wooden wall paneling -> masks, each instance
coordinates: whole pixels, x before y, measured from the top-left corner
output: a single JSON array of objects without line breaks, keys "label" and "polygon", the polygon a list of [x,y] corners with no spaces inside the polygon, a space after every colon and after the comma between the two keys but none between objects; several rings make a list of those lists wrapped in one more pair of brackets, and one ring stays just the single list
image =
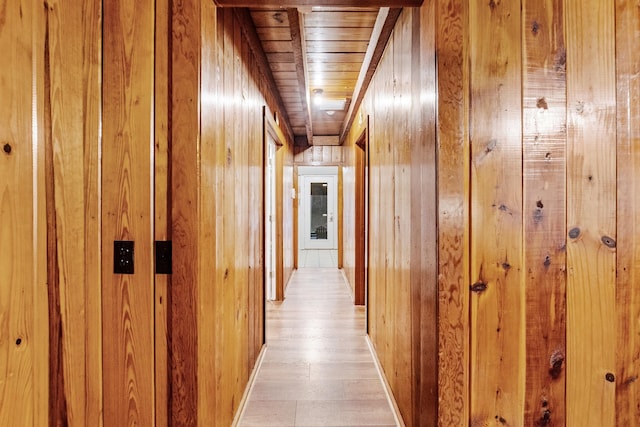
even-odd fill
[{"label": "wooden wall paneling", "polygon": [[469,99],[468,35],[467,0],[437,0],[437,31],[436,40],[438,56],[438,282],[439,311],[438,328],[439,353],[438,364],[438,392],[439,396],[438,425],[444,427],[460,427],[468,425],[470,409],[469,393],[470,383],[469,314],[470,255],[469,202],[470,180],[468,119]]},{"label": "wooden wall paneling", "polygon": [[44,166],[43,139],[44,133],[35,130],[44,124],[43,64],[37,62],[44,49],[39,41],[43,35],[40,30],[43,23],[34,4],[6,4],[3,8],[3,30],[0,34],[0,45],[10,65],[0,70],[0,89],[4,101],[0,111],[0,146],[2,150],[0,157],[0,213],[3,220],[0,226],[0,249],[4,255],[0,261],[0,337],[0,370],[3,384],[0,390],[0,425],[30,426],[43,421],[48,413],[47,336],[48,335],[46,273],[39,265],[46,268],[45,247],[46,224],[44,174],[33,166]]},{"label": "wooden wall paneling", "polygon": [[503,424],[521,425],[523,421],[525,355],[523,350],[525,337],[522,250],[522,198],[521,85],[521,16],[520,4],[499,2],[481,3],[471,2],[469,10],[469,25],[471,84],[471,106],[470,133],[472,150],[471,187],[471,317],[472,326],[471,349],[471,424],[493,423],[497,420]]},{"label": "wooden wall paneling", "polygon": [[[169,105],[170,101],[169,84],[169,48],[170,44],[169,25],[170,16],[169,9],[170,0],[156,0],[155,5],[155,48],[154,137],[155,141],[154,148],[154,241],[171,241],[171,195],[169,130]],[[170,418],[169,413],[169,382],[170,378],[168,336],[168,318],[170,275],[162,274],[156,274],[154,287],[155,315],[155,403],[156,427],[168,427]]]},{"label": "wooden wall paneling", "polygon": [[238,165],[238,153],[236,149],[237,129],[239,94],[235,89],[239,87],[238,76],[235,71],[236,63],[236,36],[234,32],[234,20],[232,10],[221,9],[224,16],[224,70],[223,85],[225,103],[223,115],[225,123],[234,124],[225,127],[224,144],[226,151],[224,155],[225,161],[222,171],[223,187],[222,213],[223,217],[221,258],[223,262],[224,274],[221,284],[223,288],[220,304],[216,308],[223,311],[222,323],[219,328],[222,335],[222,344],[225,348],[225,352],[221,356],[221,364],[218,368],[219,377],[216,407],[216,424],[221,425],[230,424],[231,420],[226,413],[231,407],[231,396],[235,395],[237,370],[235,365],[241,356],[238,352],[237,343],[234,338],[237,334],[235,314],[236,304],[236,280],[239,273],[236,262],[236,238],[238,238],[237,205],[240,194],[236,190],[236,176],[235,171]]},{"label": "wooden wall paneling", "polygon": [[57,317],[52,322],[50,331],[52,368],[51,375],[51,419],[55,423],[78,425],[99,424],[101,420],[102,398],[100,279],[99,160],[100,62],[101,9],[99,4],[87,8],[61,4],[46,8],[47,22],[46,75],[48,134],[47,143],[47,182],[49,186],[50,261],[51,311]]},{"label": "wooden wall paneling", "polygon": [[379,187],[373,191],[379,194],[379,211],[378,222],[375,226],[379,231],[377,243],[379,250],[379,257],[377,265],[378,273],[374,289],[377,294],[378,306],[376,310],[378,327],[378,336],[376,341],[378,356],[385,372],[388,372],[387,378],[391,387],[395,392],[395,376],[392,372],[393,360],[393,337],[389,330],[393,325],[393,293],[387,289],[387,283],[392,280],[389,276],[389,265],[393,266],[392,236],[394,228],[393,186],[392,161],[393,163],[391,124],[391,110],[393,95],[393,50],[394,44],[392,35],[389,41],[388,47],[378,72],[380,81],[378,97],[385,102],[381,111],[375,111],[377,123],[375,143],[379,148],[375,166],[378,170]]},{"label": "wooden wall paneling", "polygon": [[411,102],[413,114],[410,119],[411,133],[411,229],[411,290],[412,334],[411,342],[412,362],[411,384],[412,390],[413,426],[429,425],[436,426],[438,422],[438,357],[437,312],[438,308],[437,225],[436,128],[436,2],[430,2],[413,11],[410,29],[412,33],[411,56]]},{"label": "wooden wall paneling", "polygon": [[[102,189],[101,185],[102,169],[101,161],[102,147],[101,97],[103,66],[103,11],[101,2],[94,2],[90,5],[83,7],[83,34],[84,46],[83,65],[84,87],[84,150],[85,236],[85,275],[84,280],[87,285],[85,304],[87,328],[86,345],[86,385],[85,420],[88,425],[103,425],[103,374],[102,357],[103,351],[102,322],[102,284],[101,279],[103,266],[101,256],[101,217]],[[78,83],[70,82],[71,87]]]},{"label": "wooden wall paneling", "polygon": [[[200,72],[200,86],[199,123],[200,129],[198,203],[200,214],[198,218],[199,223],[198,236],[193,238],[199,239],[198,256],[199,260],[198,271],[199,286],[197,292],[198,307],[197,318],[197,349],[198,425],[216,425],[216,413],[222,410],[215,405],[220,391],[216,387],[218,376],[220,346],[218,342],[220,338],[218,305],[220,301],[216,284],[220,283],[216,270],[219,230],[217,221],[220,216],[220,208],[217,189],[219,185],[218,166],[219,159],[217,146],[222,145],[220,137],[222,130],[222,110],[219,102],[215,102],[221,95],[219,61],[218,17],[219,11],[212,3],[205,0],[200,2],[200,33],[199,37],[200,55],[199,71],[195,66],[191,72]],[[191,149],[191,155],[198,156],[198,150]],[[191,146],[195,145],[193,138],[190,143],[185,140]],[[194,86],[189,90],[196,91],[198,87]],[[191,125],[197,126],[194,120]]]},{"label": "wooden wall paneling", "polygon": [[[249,111],[249,121],[251,128],[249,139],[250,173],[251,194],[250,199],[250,208],[254,213],[251,218],[250,243],[252,277],[250,287],[249,313],[250,317],[250,343],[253,347],[249,363],[252,369],[264,344],[264,272],[263,268],[264,264],[263,257],[264,244],[263,233],[264,208],[263,143],[263,108],[258,108],[257,101],[260,94],[260,85],[254,82],[251,89]],[[249,69],[252,70],[256,68],[254,59],[251,55]]]},{"label": "wooden wall paneling", "polygon": [[561,2],[545,1],[524,1],[523,32],[524,39],[523,68],[523,174],[524,262],[526,297],[526,395],[524,425],[565,425],[566,291],[566,112],[566,82],[563,25],[564,16]]},{"label": "wooden wall paneling", "polygon": [[170,151],[171,177],[171,230],[173,261],[168,314],[170,365],[169,425],[194,425],[198,422],[211,421],[211,404],[200,401],[208,397],[206,385],[209,373],[203,372],[199,357],[210,344],[207,340],[215,337],[215,331],[207,331],[207,338],[200,328],[201,322],[205,324],[199,310],[201,274],[200,265],[201,254],[200,225],[200,181],[197,171],[201,170],[198,160],[201,145],[200,134],[200,85],[202,13],[201,2],[196,1],[187,3],[174,1],[170,4],[171,16],[171,48],[170,92],[171,106],[170,117],[171,147]]},{"label": "wooden wall paneling", "polygon": [[613,2],[586,1],[565,1],[565,20],[567,74],[568,141],[567,148],[567,225],[568,229],[567,256],[567,334],[566,409],[568,426],[596,425],[612,427],[615,423],[615,374],[616,318],[616,123],[615,16]]},{"label": "wooden wall paneling", "polygon": [[236,87],[234,93],[238,98],[237,126],[238,134],[235,141],[238,164],[236,168],[236,184],[242,191],[237,193],[241,196],[236,205],[236,217],[239,224],[237,233],[236,260],[238,274],[236,278],[236,330],[241,332],[241,336],[237,338],[238,351],[241,356],[238,360],[237,375],[235,379],[237,384],[232,402],[239,402],[231,405],[234,416],[236,407],[240,402],[250,373],[249,366],[246,362],[249,358],[249,344],[248,340],[249,318],[248,290],[249,284],[249,231],[250,215],[253,213],[249,204],[249,135],[249,127],[247,119],[247,105],[249,101],[248,87],[250,72],[247,67],[250,49],[241,32],[239,23],[235,22],[234,36],[236,40]]},{"label": "wooden wall paneling", "polygon": [[[215,339],[215,348],[224,348],[226,334],[223,333],[222,327],[224,319],[227,314],[225,310],[217,308],[226,304],[225,295],[226,291],[227,259],[224,255],[225,241],[225,220],[224,201],[226,197],[225,190],[225,170],[228,160],[226,139],[229,126],[216,126],[215,155],[214,171],[216,184],[214,188],[215,204],[215,228],[216,232],[214,257],[215,273],[215,299],[214,308],[217,333]],[[228,42],[226,34],[226,22],[229,18],[229,14],[218,8],[216,19],[217,46],[215,50],[217,75],[217,90],[214,94],[219,101],[215,104],[217,115],[223,123],[227,123],[226,111],[228,102],[225,98],[228,76],[228,70],[225,46]],[[223,368],[224,358],[223,352],[214,351],[215,363],[215,385],[213,407],[213,411],[219,412],[221,397],[224,392],[221,383],[220,373]]]},{"label": "wooden wall paneling", "polygon": [[394,396],[404,418],[412,426],[413,411],[411,394],[412,390],[412,320],[411,282],[410,278],[411,264],[411,250],[412,234],[421,232],[420,224],[411,224],[412,188],[411,164],[413,153],[419,156],[418,149],[413,149],[415,142],[410,127],[410,114],[412,91],[411,80],[412,14],[410,9],[406,9],[400,16],[394,31],[392,64],[393,74],[393,96],[394,100],[388,127],[392,129],[390,139],[386,140],[391,145],[392,155],[388,159],[393,162],[389,165],[389,170],[392,174],[392,190],[390,194],[392,209],[387,223],[393,227],[389,235],[391,242],[387,246],[393,253],[393,259],[389,262],[390,270],[386,285],[392,299],[388,319],[391,319],[390,332],[392,336],[390,354],[393,361],[388,373],[395,376]]},{"label": "wooden wall paneling", "polygon": [[[103,134],[105,143],[103,147],[102,252],[103,275],[102,279],[104,370],[104,425],[126,425],[131,424],[150,425],[154,424],[154,313],[152,245],[153,234],[152,215],[152,152],[154,57],[154,3],[149,1],[134,3],[114,1],[104,4]],[[113,274],[115,240],[130,240],[135,242],[135,275]]]},{"label": "wooden wall paneling", "polygon": [[637,320],[640,316],[640,290],[637,285],[640,281],[640,68],[640,57],[636,49],[640,42],[640,15],[636,4],[630,0],[616,1],[616,52],[618,113],[617,192],[617,285],[616,289],[617,327],[616,406],[616,425],[640,426],[640,390],[637,379],[640,375],[640,366],[638,362],[640,351],[640,332]]}]

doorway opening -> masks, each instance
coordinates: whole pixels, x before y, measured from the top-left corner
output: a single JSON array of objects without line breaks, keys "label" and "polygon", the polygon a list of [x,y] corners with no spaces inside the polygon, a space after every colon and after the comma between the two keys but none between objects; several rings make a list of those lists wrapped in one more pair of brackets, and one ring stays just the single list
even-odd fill
[{"label": "doorway opening", "polygon": [[306,166],[298,168],[298,186],[299,190],[298,205],[298,268],[320,267],[333,268],[339,268],[338,259],[338,170],[338,166]]}]

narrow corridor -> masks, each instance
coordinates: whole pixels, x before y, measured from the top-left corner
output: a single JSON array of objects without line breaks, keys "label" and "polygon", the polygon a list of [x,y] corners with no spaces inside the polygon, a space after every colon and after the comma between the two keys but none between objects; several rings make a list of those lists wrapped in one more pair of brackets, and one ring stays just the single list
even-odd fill
[{"label": "narrow corridor", "polygon": [[243,427],[290,426],[368,426],[389,427],[397,425],[365,336],[365,308],[354,306],[340,270],[328,268],[303,268],[295,272],[287,289],[285,301],[281,303],[269,303],[267,307],[267,348],[239,425]]}]

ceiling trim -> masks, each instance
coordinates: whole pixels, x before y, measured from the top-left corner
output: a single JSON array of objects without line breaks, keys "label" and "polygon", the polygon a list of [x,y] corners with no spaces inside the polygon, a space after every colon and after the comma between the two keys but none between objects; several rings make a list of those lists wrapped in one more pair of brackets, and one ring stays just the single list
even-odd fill
[{"label": "ceiling trim", "polygon": [[296,8],[287,9],[289,21],[295,65],[298,79],[300,96],[302,107],[305,114],[305,123],[308,145],[313,145],[313,133],[309,93],[306,51],[305,47],[304,24],[304,15],[299,12]]},{"label": "ceiling trim", "polygon": [[274,78],[269,62],[264,51],[259,37],[257,33],[248,9],[242,8],[236,8],[234,12],[241,26],[243,32],[248,42],[249,46],[255,57],[261,72],[267,81],[268,87],[272,88],[272,93],[276,102],[277,112],[282,118],[280,122],[285,128],[289,140],[293,144],[295,140],[293,132],[290,126],[290,122],[288,114]]},{"label": "ceiling trim", "polygon": [[371,41],[367,50],[354,91],[352,101],[347,112],[346,118],[340,133],[340,143],[343,144],[357,114],[359,108],[377,67],[381,59],[389,39],[392,33],[402,8],[392,8],[384,7],[380,9],[371,37]]},{"label": "ceiling trim", "polygon": [[391,8],[408,7],[418,7],[422,6],[424,0],[297,0],[299,1],[291,0],[214,0],[217,5],[223,7],[265,7],[288,8],[293,8],[309,6],[336,7],[387,7]]}]

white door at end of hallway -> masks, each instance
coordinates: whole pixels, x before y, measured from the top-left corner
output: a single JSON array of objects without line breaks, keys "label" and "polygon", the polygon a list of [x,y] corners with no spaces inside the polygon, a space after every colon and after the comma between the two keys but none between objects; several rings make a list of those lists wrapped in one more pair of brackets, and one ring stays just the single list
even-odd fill
[{"label": "white door at end of hallway", "polygon": [[303,192],[300,202],[302,204],[303,218],[303,226],[300,228],[303,233],[303,244],[304,249],[336,249],[337,237],[337,217],[336,213],[337,203],[337,189],[336,176],[331,175],[323,176],[316,176],[311,175],[304,176],[302,188]]}]

